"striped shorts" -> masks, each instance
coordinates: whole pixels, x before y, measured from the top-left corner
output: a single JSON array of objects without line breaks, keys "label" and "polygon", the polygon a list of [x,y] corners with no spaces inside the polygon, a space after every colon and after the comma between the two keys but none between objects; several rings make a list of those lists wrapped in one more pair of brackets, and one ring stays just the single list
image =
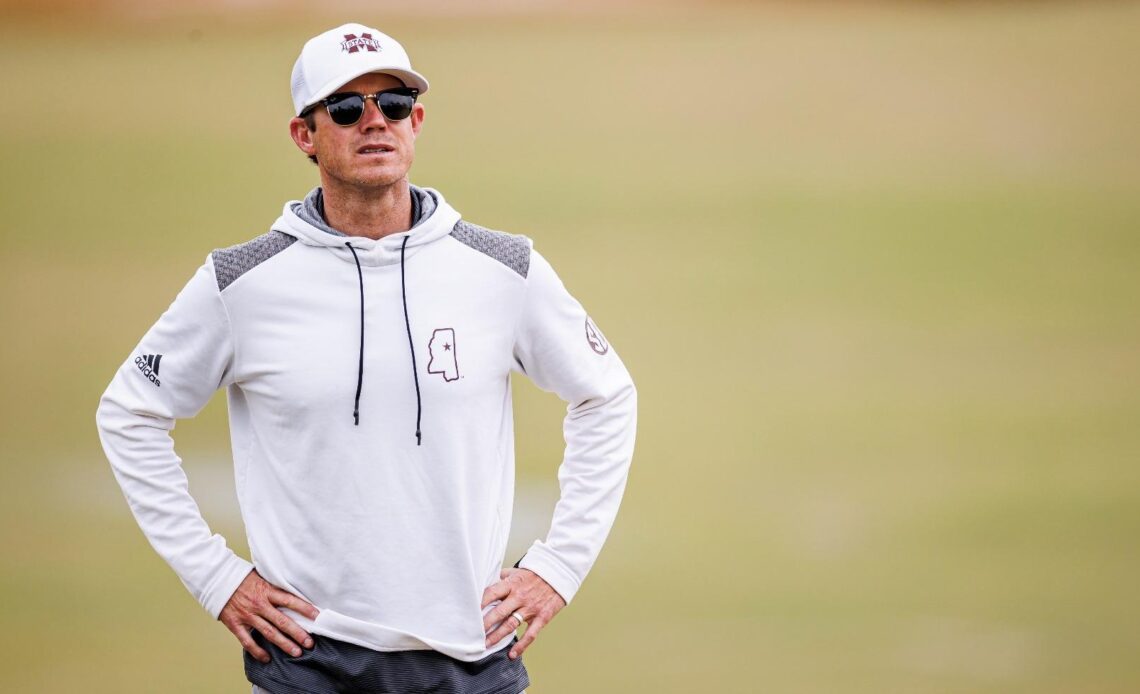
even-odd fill
[{"label": "striped shorts", "polygon": [[450,692],[457,694],[472,692],[495,692],[501,694],[513,694],[525,691],[530,683],[522,658],[510,660],[507,656],[510,647],[518,641],[516,636],[504,647],[477,661],[470,662],[460,661],[433,650],[420,650],[380,652],[313,633],[314,646],[295,658],[254,630],[251,635],[255,642],[270,654],[270,662],[262,663],[243,651],[246,678],[253,687],[252,694],[312,694],[383,691],[400,692]]},{"label": "striped shorts", "polygon": [[[256,685],[253,685],[252,690],[252,694],[273,694],[267,690],[260,688]],[[519,693],[522,694],[526,694],[526,689]]]}]

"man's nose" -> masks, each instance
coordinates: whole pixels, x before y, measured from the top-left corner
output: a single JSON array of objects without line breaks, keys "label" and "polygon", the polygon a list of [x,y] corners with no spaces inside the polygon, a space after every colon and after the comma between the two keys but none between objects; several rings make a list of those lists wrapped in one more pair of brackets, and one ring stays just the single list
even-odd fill
[{"label": "man's nose", "polygon": [[387,128],[387,122],[375,100],[371,98],[366,98],[364,104],[364,111],[361,117],[361,127],[366,129],[375,127],[382,129]]}]

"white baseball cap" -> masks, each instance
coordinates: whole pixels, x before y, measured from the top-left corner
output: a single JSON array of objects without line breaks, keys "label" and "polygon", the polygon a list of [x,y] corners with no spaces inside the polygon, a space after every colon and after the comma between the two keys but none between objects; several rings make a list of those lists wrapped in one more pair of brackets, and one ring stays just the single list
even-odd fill
[{"label": "white baseball cap", "polygon": [[295,112],[298,116],[304,109],[329,95],[349,81],[367,73],[385,73],[397,77],[408,87],[417,88],[421,94],[427,92],[430,84],[422,75],[412,70],[407,53],[397,41],[376,29],[355,23],[348,23],[325,32],[306,42],[292,72],[291,91]]}]

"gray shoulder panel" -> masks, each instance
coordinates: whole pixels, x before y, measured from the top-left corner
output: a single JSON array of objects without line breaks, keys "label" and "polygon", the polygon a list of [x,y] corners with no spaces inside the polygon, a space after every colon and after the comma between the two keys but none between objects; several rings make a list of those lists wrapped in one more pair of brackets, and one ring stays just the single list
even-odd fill
[{"label": "gray shoulder panel", "polygon": [[531,253],[530,244],[525,236],[490,230],[460,219],[449,235],[461,243],[496,260],[526,279],[528,273]]},{"label": "gray shoulder panel", "polygon": [[212,256],[219,292],[223,290],[247,272],[292,245],[298,239],[280,231],[273,230],[244,243],[213,251]]}]

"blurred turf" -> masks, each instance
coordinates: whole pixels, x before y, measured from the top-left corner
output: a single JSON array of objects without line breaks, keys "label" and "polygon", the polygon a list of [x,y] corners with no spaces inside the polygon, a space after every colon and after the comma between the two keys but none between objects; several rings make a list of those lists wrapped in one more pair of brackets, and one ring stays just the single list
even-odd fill
[{"label": "blurred turf", "polygon": [[[1140,8],[1130,3],[1013,3],[756,6],[705,4],[686,9],[431,18],[364,16],[401,39],[433,83],[413,181],[438,188],[472,221],[531,236],[607,333],[636,378],[642,399],[639,444],[627,497],[610,542],[580,594],[526,655],[536,692],[1130,692],[1140,688],[1136,539],[1140,530],[1140,127]],[[0,492],[3,692],[245,692],[237,641],[198,607],[137,531],[97,445],[93,407],[114,370],[210,250],[261,234],[287,199],[302,197],[317,177],[286,136],[288,71],[303,40],[345,17],[292,20],[258,13],[229,18],[10,18],[0,28],[3,248],[0,305],[3,318]],[[227,514],[225,410],[220,398],[176,433],[192,482],[213,522],[244,552],[240,529]],[[520,380],[516,386],[520,482],[550,489],[559,457],[561,404]]]}]

